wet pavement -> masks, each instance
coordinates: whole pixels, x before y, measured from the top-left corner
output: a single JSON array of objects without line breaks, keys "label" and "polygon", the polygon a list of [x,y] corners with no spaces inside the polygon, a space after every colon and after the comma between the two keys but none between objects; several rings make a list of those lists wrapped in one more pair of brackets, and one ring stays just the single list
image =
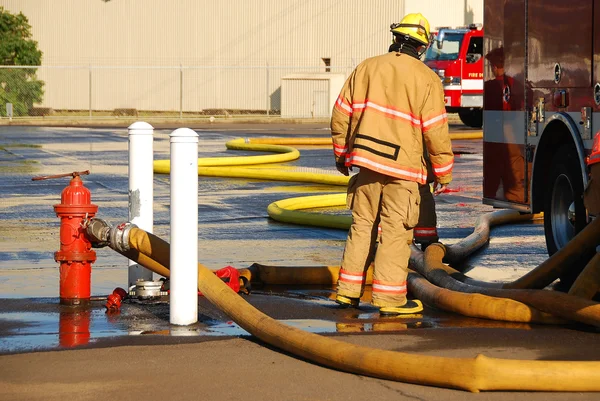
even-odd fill
[{"label": "wet pavement", "polygon": [[[58,301],[59,277],[54,255],[59,246],[59,221],[53,210],[70,178],[32,181],[31,177],[90,170],[91,174],[82,178],[99,210],[97,216],[115,225],[128,219],[127,130],[122,128],[4,127],[0,128],[0,171],[3,181],[0,190],[0,354],[22,354],[34,351],[107,348],[130,345],[180,345],[253,338],[203,297],[199,301],[199,322],[191,326],[179,327],[169,325],[169,306],[167,302],[144,303],[133,300],[124,303],[119,313],[106,313],[103,299],[117,287],[125,287],[127,283],[127,259],[108,248],[96,249],[97,259],[92,268],[92,306],[86,309],[61,306]],[[277,320],[309,332],[340,336],[352,342],[369,342],[371,346],[461,356],[483,352],[487,355],[510,358],[599,360],[600,344],[595,330],[578,326],[544,327],[468,318],[426,307],[422,314],[397,318],[381,318],[377,309],[364,302],[359,310],[340,310],[334,305],[332,287],[254,287],[251,293],[242,295],[250,304]],[[266,206],[275,201],[291,197],[343,192],[345,188],[324,185],[199,176],[199,261],[214,270],[230,265],[240,269],[256,263],[281,266],[339,265],[346,237],[345,230],[285,224],[269,219]],[[493,228],[490,243],[465,262],[465,273],[473,278],[486,281],[512,281],[547,259],[542,222],[529,222]],[[453,191],[437,197],[438,224],[441,241],[448,244],[456,243],[471,233],[477,217],[494,209],[482,204],[482,140],[454,140],[453,145],[456,156]],[[199,157],[243,156],[257,153],[226,150],[225,142],[240,137],[330,137],[326,124],[276,125],[245,125],[193,126],[199,135]],[[300,150],[301,158],[277,167],[291,170],[337,174],[330,146],[293,146]],[[169,241],[169,175],[154,175],[154,234]],[[156,129],[154,139],[155,160],[169,158],[169,135],[173,129]],[[350,213],[342,208],[329,208],[326,212],[341,214]],[[454,396],[428,398],[421,394],[420,399],[463,399]],[[452,132],[469,131],[459,125],[452,125]],[[401,348],[395,335],[408,341]],[[366,335],[365,340],[353,339],[355,335]],[[587,395],[580,398],[568,397],[553,399],[587,399]],[[563,349],[566,343],[576,346]],[[306,399],[300,396],[288,399]]]},{"label": "wet pavement", "polygon": [[[9,299],[0,308],[0,354],[86,344],[126,335],[169,331],[168,308],[125,304],[121,316],[104,315],[103,301],[98,300],[90,311],[75,312],[58,304],[58,268],[53,256],[59,245],[58,236],[59,222],[53,210],[70,178],[31,181],[32,177],[90,170],[90,175],[81,177],[92,194],[92,202],[100,207],[96,216],[115,224],[128,221],[128,138],[126,129],[0,127],[0,168],[4,182],[0,189],[0,207],[2,223],[0,246],[0,298]],[[214,270],[229,265],[240,268],[256,263],[283,266],[339,265],[346,236],[345,230],[284,224],[268,218],[266,209],[271,202],[291,197],[343,192],[345,188],[327,185],[209,177],[199,177],[199,258],[201,263]],[[453,191],[438,197],[437,204],[440,238],[445,243],[454,243],[470,234],[477,217],[493,209],[481,203],[482,140],[454,140],[453,145],[456,156]],[[468,261],[467,274],[474,278],[490,281],[513,280],[546,259],[542,226],[536,222],[495,228],[489,245]],[[318,296],[305,288],[286,288],[248,295],[249,302],[258,302],[263,309],[271,302],[279,303],[283,298],[304,304],[281,318],[310,331],[325,333],[342,330],[371,331],[378,318],[375,308],[365,314],[371,318],[346,319],[342,326],[337,325],[339,318],[318,312],[321,308],[330,313],[332,290],[321,290]],[[234,138],[283,137],[329,137],[326,125],[304,125],[199,127],[199,157],[246,156],[257,152],[226,150],[225,143]],[[127,259],[108,248],[96,249],[97,259],[92,268],[92,295],[101,299],[118,287],[126,287]],[[330,146],[294,146],[302,152],[299,159],[276,168],[335,174]],[[169,241],[170,189],[168,175],[154,175],[154,234]],[[217,314],[209,304],[200,312],[200,326],[185,335],[234,336],[244,331],[226,324],[227,316]],[[154,160],[169,159],[169,135],[173,130],[154,130]],[[434,327],[434,319],[427,313],[426,318],[416,319],[415,327]],[[84,330],[80,340],[63,340],[68,330]],[[329,213],[350,213],[342,208],[328,208]],[[306,304],[314,306],[308,316],[300,317],[306,310]],[[469,131],[457,124],[451,132]],[[145,307],[153,311],[149,314],[141,312]]]}]

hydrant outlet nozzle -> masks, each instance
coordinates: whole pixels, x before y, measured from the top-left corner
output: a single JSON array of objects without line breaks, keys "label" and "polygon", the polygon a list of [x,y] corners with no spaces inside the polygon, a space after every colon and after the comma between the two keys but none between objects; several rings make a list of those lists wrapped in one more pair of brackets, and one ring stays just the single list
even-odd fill
[{"label": "hydrant outlet nozzle", "polygon": [[92,247],[97,248],[101,248],[109,245],[109,241],[110,231],[112,227],[108,222],[102,219],[98,218],[92,218],[87,222],[86,227],[86,232],[89,238],[92,243]]}]

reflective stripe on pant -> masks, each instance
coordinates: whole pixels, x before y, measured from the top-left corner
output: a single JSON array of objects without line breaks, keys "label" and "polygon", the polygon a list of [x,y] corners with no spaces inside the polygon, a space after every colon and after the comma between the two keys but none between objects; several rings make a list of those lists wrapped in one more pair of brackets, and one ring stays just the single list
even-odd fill
[{"label": "reflective stripe on pant", "polygon": [[358,297],[362,294],[365,272],[371,262],[374,249],[378,222],[381,226],[381,239],[375,253],[373,277],[373,304],[377,306],[400,306],[406,302],[406,282],[410,249],[407,242],[412,234],[410,230],[417,223],[419,210],[419,196],[417,183],[394,178],[361,168],[356,180],[356,185],[351,203],[353,222],[349,232],[343,256],[337,290],[338,294],[350,297]]},{"label": "reflective stripe on pant", "polygon": [[439,241],[437,230],[437,220],[434,197],[431,191],[430,184],[419,185],[419,192],[421,197],[419,219],[414,231],[414,239],[416,243],[421,244],[425,243],[429,244]]}]

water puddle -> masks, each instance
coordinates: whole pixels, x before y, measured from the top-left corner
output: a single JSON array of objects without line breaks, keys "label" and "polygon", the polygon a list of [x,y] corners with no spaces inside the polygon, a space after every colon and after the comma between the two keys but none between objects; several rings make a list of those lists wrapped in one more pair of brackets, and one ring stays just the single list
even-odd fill
[{"label": "water puddle", "polygon": [[[173,326],[163,320],[150,320],[133,316],[123,318],[120,314],[113,315],[105,313],[104,309],[51,312],[18,312],[0,313],[0,354],[50,350],[55,349],[65,349],[92,344],[102,338],[126,336],[147,336],[151,335],[168,336],[251,336],[248,332],[233,321],[207,321],[188,326]],[[335,333],[397,331],[417,328],[432,327],[430,324],[423,322],[421,314],[386,319],[378,318],[378,312],[372,313],[361,313],[349,317],[351,321],[338,322],[325,319],[286,319],[279,322],[304,331],[318,334]]]},{"label": "water puddle", "polygon": [[127,334],[127,331],[110,321],[110,316],[100,309],[91,310],[65,311],[54,313],[20,312],[0,313],[0,324],[3,328],[0,337],[0,352],[7,353],[46,350],[57,348],[68,348],[93,343],[96,339]]}]

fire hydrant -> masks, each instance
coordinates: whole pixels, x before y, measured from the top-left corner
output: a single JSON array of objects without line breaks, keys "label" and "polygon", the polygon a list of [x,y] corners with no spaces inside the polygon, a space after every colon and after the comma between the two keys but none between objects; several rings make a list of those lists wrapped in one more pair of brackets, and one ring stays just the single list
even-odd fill
[{"label": "fire hydrant", "polygon": [[87,220],[95,216],[99,206],[91,204],[91,193],[83,184],[80,175],[90,173],[88,171],[38,178],[42,179],[55,178],[73,176],[68,186],[61,192],[61,203],[53,206],[57,216],[61,219],[60,230],[60,250],[54,253],[55,261],[60,262],[60,303],[64,305],[86,305],[90,303],[91,289],[91,265],[96,259],[96,254],[86,234],[84,225]]}]

